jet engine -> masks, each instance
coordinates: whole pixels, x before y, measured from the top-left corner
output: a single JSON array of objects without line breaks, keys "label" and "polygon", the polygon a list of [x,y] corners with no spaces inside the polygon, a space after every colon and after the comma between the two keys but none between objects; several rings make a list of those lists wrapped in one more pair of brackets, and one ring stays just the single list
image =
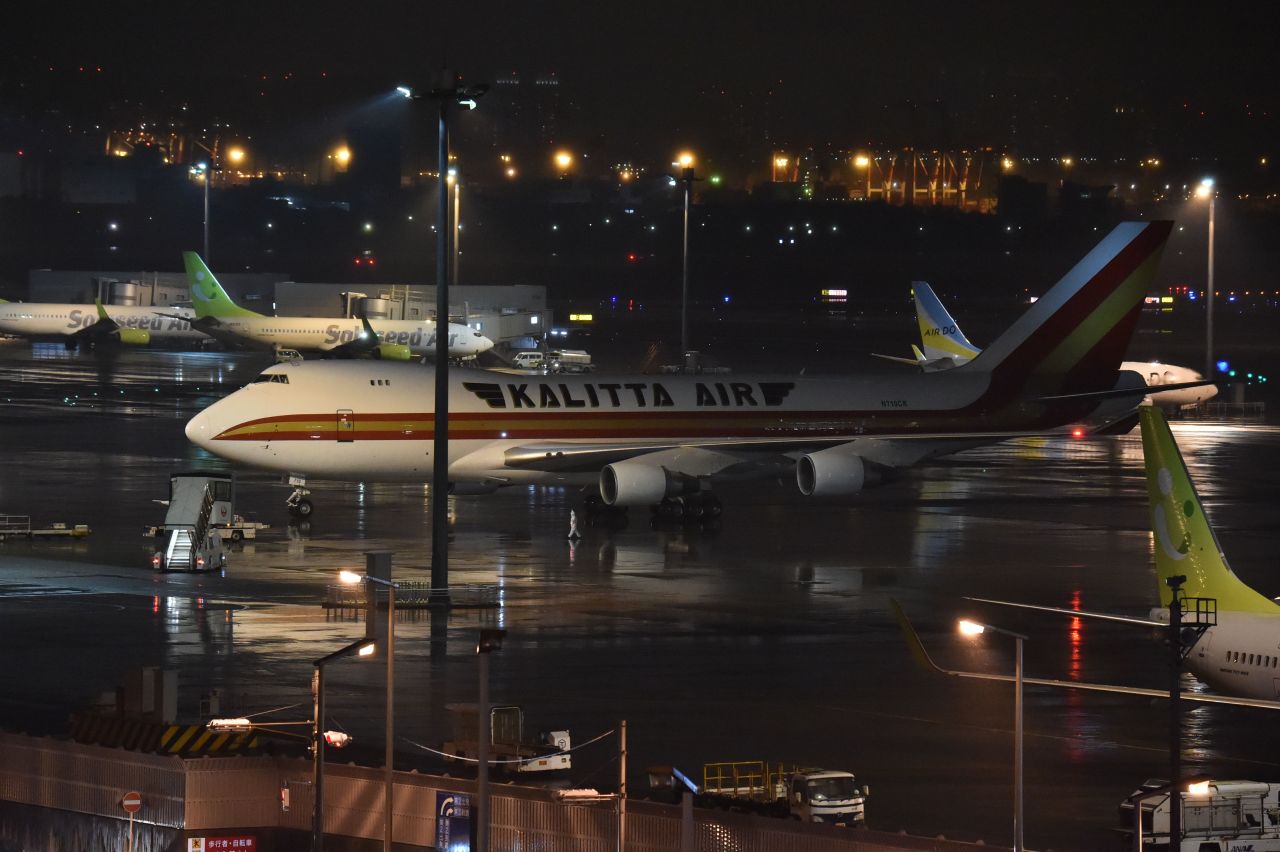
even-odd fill
[{"label": "jet engine", "polygon": [[638,459],[613,462],[602,469],[599,481],[600,491],[605,504],[621,506],[658,504],[665,498],[698,491],[698,483],[696,478],[671,472],[659,465]]},{"label": "jet engine", "polygon": [[838,446],[800,456],[796,466],[797,483],[800,491],[807,496],[835,496],[855,494],[861,491],[865,485],[877,483],[880,479],[878,472],[852,449],[844,446]]},{"label": "jet engine", "polygon": [[146,345],[150,343],[151,338],[150,331],[146,329],[120,328],[117,333],[119,341],[123,344],[130,345]]},{"label": "jet engine", "polygon": [[373,349],[372,356],[376,359],[398,361],[408,361],[412,359],[412,354],[409,346],[400,344],[380,344]]}]

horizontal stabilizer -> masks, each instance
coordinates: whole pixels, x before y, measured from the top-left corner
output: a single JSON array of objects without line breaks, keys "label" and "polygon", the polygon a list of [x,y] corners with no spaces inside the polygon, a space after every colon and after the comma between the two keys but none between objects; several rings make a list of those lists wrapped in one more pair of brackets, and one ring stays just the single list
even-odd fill
[{"label": "horizontal stabilizer", "polygon": [[1059,402],[1130,397],[1140,397],[1155,393],[1199,387],[1216,384],[1215,382],[1207,380],[1161,385],[1153,387],[1147,386],[1128,388],[1116,388],[1108,390],[1046,396],[1038,397],[1035,401],[1042,402]]}]

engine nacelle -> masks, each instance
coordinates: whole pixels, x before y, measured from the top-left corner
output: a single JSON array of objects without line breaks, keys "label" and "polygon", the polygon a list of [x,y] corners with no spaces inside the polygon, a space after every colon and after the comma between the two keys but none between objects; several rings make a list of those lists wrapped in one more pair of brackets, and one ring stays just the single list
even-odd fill
[{"label": "engine nacelle", "polygon": [[413,357],[409,346],[400,344],[379,344],[373,351],[373,357],[376,359],[396,361],[409,361]]},{"label": "engine nacelle", "polygon": [[800,456],[796,466],[797,483],[800,491],[807,496],[838,496],[859,493],[869,481],[867,464],[862,457],[846,447],[838,446]]},{"label": "engine nacelle", "polygon": [[605,504],[618,506],[649,505],[660,503],[664,498],[698,491],[698,481],[693,477],[674,474],[657,464],[636,459],[611,463],[602,469],[599,481],[600,491]]},{"label": "engine nacelle", "polygon": [[118,329],[118,337],[121,343],[128,345],[146,345],[150,343],[151,338],[150,331],[146,329],[124,328]]}]

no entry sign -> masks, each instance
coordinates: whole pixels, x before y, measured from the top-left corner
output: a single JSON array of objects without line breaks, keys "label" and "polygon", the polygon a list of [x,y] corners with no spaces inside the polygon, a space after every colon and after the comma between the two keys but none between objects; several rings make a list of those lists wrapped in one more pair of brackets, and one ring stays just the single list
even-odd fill
[{"label": "no entry sign", "polygon": [[138,811],[142,806],[142,800],[139,792],[129,792],[122,798],[121,803],[122,807],[127,813],[132,814]]}]

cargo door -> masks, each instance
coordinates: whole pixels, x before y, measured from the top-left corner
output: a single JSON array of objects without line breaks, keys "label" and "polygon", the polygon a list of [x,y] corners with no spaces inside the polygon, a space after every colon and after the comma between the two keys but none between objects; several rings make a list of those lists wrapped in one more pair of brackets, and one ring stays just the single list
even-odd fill
[{"label": "cargo door", "polygon": [[355,424],[353,411],[348,409],[341,409],[336,412],[336,440],[339,442],[350,442],[354,440]]}]

